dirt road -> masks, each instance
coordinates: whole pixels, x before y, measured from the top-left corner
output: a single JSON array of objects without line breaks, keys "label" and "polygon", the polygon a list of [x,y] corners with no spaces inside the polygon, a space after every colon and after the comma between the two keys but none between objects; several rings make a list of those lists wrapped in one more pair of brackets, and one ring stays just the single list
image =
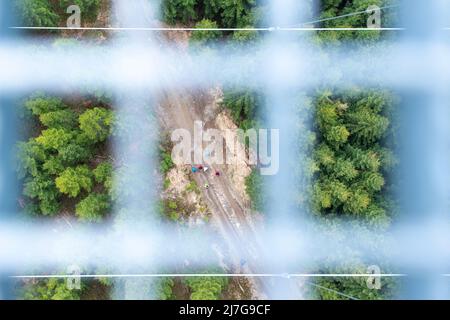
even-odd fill
[{"label": "dirt road", "polygon": [[[205,199],[212,214],[211,222],[218,230],[224,240],[227,244],[231,261],[232,261],[228,271],[234,273],[241,273],[242,247],[238,248],[235,244],[248,242],[243,237],[247,233],[247,229],[252,229],[244,218],[245,216],[245,209],[241,196],[235,196],[233,190],[230,189],[230,183],[228,177],[224,174],[225,170],[224,165],[211,165],[209,172],[195,174],[194,178],[196,182],[201,188],[203,198]],[[194,100],[192,95],[185,91],[176,90],[176,93],[169,93],[165,94],[161,101],[161,106],[163,123],[166,130],[171,130],[181,128],[189,130],[193,136],[194,128],[194,121],[204,121],[200,111],[202,107],[199,102]],[[249,279],[253,284],[257,298],[263,298],[262,291],[258,284]],[[215,176],[215,170],[222,173],[220,177]],[[208,189],[204,187],[206,184],[210,185]],[[206,127],[211,124],[205,123]]]},{"label": "dirt road", "polygon": [[[226,165],[216,165],[212,164],[208,172],[195,174],[194,179],[201,188],[202,194],[212,214],[211,224],[218,230],[226,245],[229,255],[228,263],[229,273],[237,273],[254,274],[268,272],[261,269],[262,242],[256,230],[254,218],[250,213],[250,209],[242,196],[237,193],[230,178],[227,174]],[[178,88],[176,91],[164,94],[160,102],[161,119],[166,130],[171,130],[181,128],[189,130],[193,136],[195,121],[203,121],[206,128],[214,126],[214,121],[205,119],[203,112],[204,108],[203,101],[193,99],[202,93],[194,93]],[[286,284],[299,294],[297,298],[301,298],[301,292],[296,281],[288,281],[284,279],[275,279],[256,277],[248,278],[253,287],[253,298],[258,299],[265,299],[270,298],[270,294],[276,281],[289,282]],[[222,172],[220,177],[215,176],[214,171]],[[207,184],[210,188],[204,188]]]}]

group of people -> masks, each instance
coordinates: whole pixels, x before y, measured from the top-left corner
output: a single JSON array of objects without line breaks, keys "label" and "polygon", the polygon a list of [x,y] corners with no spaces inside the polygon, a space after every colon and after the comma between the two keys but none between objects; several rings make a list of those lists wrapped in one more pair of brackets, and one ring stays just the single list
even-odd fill
[{"label": "group of people", "polygon": [[[192,168],[192,172],[195,173],[203,171],[203,172],[207,172],[209,169],[209,167],[200,165],[198,166],[193,166]],[[220,176],[220,172],[219,171],[215,171],[215,176]]]},{"label": "group of people", "polygon": [[[200,165],[198,166],[193,166],[191,170],[192,170],[192,173],[195,173],[203,171],[203,172],[207,172],[209,169],[209,167]],[[218,177],[220,177],[220,172],[216,170],[215,172],[215,176]],[[209,184],[205,184],[205,189],[209,189]]]}]

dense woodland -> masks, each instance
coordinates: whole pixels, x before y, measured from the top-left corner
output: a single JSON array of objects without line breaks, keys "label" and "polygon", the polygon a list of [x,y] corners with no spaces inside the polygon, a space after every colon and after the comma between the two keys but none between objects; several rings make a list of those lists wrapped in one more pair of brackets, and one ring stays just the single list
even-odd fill
[{"label": "dense woodland", "polygon": [[25,210],[29,213],[51,216],[60,212],[62,204],[71,202],[71,198],[75,200],[75,213],[81,221],[99,222],[110,206],[109,194],[112,182],[112,164],[106,160],[92,161],[104,148],[111,131],[113,120],[113,112],[109,109],[102,107],[94,107],[77,110],[70,108],[59,98],[40,95],[35,95],[24,101],[24,117],[30,121],[36,120],[37,124],[36,129],[37,134],[27,141],[18,143],[18,154],[17,169],[20,177],[24,182],[23,194],[27,198]]},{"label": "dense woodland", "polygon": [[68,7],[74,4],[79,6],[84,18],[89,21],[95,21],[99,12],[100,4],[100,0],[20,0],[16,0],[14,5],[14,9],[18,18],[23,24],[24,26],[43,27],[55,27],[66,21],[65,15]]},{"label": "dense woodland", "polygon": [[[356,88],[345,90],[334,88],[322,88],[316,92],[307,92],[313,109],[309,125],[311,136],[308,161],[299,163],[302,172],[307,172],[312,181],[308,189],[310,214],[321,221],[332,223],[340,219],[354,219],[365,223],[371,228],[387,229],[395,217],[396,205],[391,193],[394,188],[390,176],[398,161],[395,155],[395,107],[398,99],[391,93],[379,88]],[[108,157],[108,142],[113,131],[114,113],[108,104],[99,100],[68,102],[58,97],[36,94],[22,101],[24,122],[33,124],[27,139],[17,144],[18,156],[18,174],[23,183],[23,209],[29,214],[47,217],[56,215],[63,210],[73,211],[81,223],[99,223],[105,219],[112,205],[113,165]],[[250,0],[163,0],[161,10],[165,21],[169,24],[186,25],[204,28],[261,26],[266,1]],[[228,109],[236,124],[243,129],[260,126],[264,121],[264,110],[269,107],[262,90],[239,88],[224,88],[224,108]],[[359,279],[319,279],[311,295],[321,299],[346,299],[341,293],[357,298],[376,299],[391,297],[395,285],[390,281],[380,291],[368,290],[364,281]],[[17,14],[26,26],[55,26],[64,21],[62,14],[69,1],[21,0],[16,5]],[[329,31],[316,33],[312,40],[318,49],[350,42],[354,45],[367,47],[388,39],[389,35],[378,32],[338,32]],[[29,299],[78,299],[89,289],[87,284],[81,291],[66,291],[63,281],[49,280],[25,285],[23,297]],[[390,6],[394,1],[372,0],[324,0],[321,5],[318,20],[365,10],[369,5]],[[192,33],[191,44],[200,47],[226,40],[245,45],[264,36],[255,32],[238,32],[201,31]],[[227,284],[222,279],[206,277],[184,281],[194,299],[218,299]],[[264,212],[264,180],[255,169],[246,182],[248,192],[255,210]],[[359,27],[365,25],[366,15],[356,15],[341,19],[324,21],[316,25],[324,27]],[[74,0],[85,12],[89,12],[88,18],[94,20],[99,10],[100,0]],[[164,176],[173,165],[166,146],[160,149],[160,171]],[[173,282],[170,278],[160,282],[160,299],[172,299]],[[177,203],[161,203],[162,214],[177,220]],[[396,16],[388,12],[383,18],[383,24],[391,24]],[[352,271],[364,270],[364,262],[357,260]],[[349,270],[336,268],[332,270],[321,269],[320,272]]]},{"label": "dense woodland", "polygon": [[[342,221],[354,220],[371,229],[385,230],[389,227],[397,212],[397,206],[393,196],[392,173],[398,163],[395,153],[397,124],[395,108],[399,99],[392,93],[381,88],[358,88],[353,85],[353,89],[325,88],[318,91],[305,93],[312,104],[312,117],[298,118],[310,130],[310,134],[301,133],[309,138],[299,142],[299,152],[308,154],[307,159],[300,162],[298,171],[303,175],[301,183],[307,181],[309,187],[298,187],[299,192],[306,193],[311,201],[306,205],[310,213],[323,223],[333,225]],[[352,297],[360,299],[374,299],[389,298],[394,295],[396,288],[394,281],[385,281],[382,290],[368,290],[364,279],[334,279],[324,278],[316,280],[311,292],[313,297],[321,299],[348,299]],[[224,88],[224,105],[230,112],[235,122],[244,129],[257,125],[264,120],[264,109],[269,107],[262,91]],[[354,47],[366,48],[391,39],[392,35],[379,32],[359,32],[325,31],[316,33],[311,40],[318,46],[316,50],[323,48],[338,48],[344,44]],[[322,2],[319,20],[366,10],[369,5],[388,6],[396,3],[392,1],[343,1],[331,0]],[[258,170],[254,170],[246,180],[247,192],[252,200],[254,209],[263,211],[267,200],[263,187],[266,178],[259,175]],[[365,27],[368,15],[355,15],[346,18],[321,22],[315,25],[323,27]],[[365,264],[355,256],[352,267],[344,266],[317,270],[313,272],[336,273],[355,273],[365,271]],[[396,15],[388,11],[382,18],[382,25],[392,25]],[[298,113],[310,112],[303,99]],[[299,211],[306,209],[303,202]],[[299,193],[298,198],[306,198]]]}]

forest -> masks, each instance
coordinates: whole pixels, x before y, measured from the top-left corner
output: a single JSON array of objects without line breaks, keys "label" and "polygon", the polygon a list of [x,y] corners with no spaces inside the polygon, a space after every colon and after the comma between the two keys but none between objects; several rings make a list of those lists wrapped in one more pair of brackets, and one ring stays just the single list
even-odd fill
[{"label": "forest", "polygon": [[100,222],[103,216],[110,206],[109,194],[111,190],[112,166],[110,162],[99,157],[95,161],[91,161],[102,149],[111,133],[113,122],[113,112],[109,109],[102,107],[95,107],[83,110],[75,110],[69,107],[59,98],[42,95],[34,95],[23,102],[24,109],[23,115],[29,122],[36,121],[36,130],[38,134],[17,145],[18,151],[17,169],[19,176],[24,182],[23,194],[27,198],[25,208],[26,212],[38,215],[52,216],[60,212],[62,203],[76,201],[75,211],[78,218],[83,221]]},{"label": "forest", "polygon": [[[392,175],[398,163],[396,133],[398,129],[396,109],[400,100],[395,94],[383,88],[359,88],[354,85],[351,89],[323,88],[314,92],[305,92],[312,104],[312,118],[300,119],[309,128],[312,141],[298,143],[303,152],[309,154],[306,160],[298,163],[299,171],[303,173],[302,184],[306,181],[309,187],[298,189],[309,195],[309,203],[303,204],[299,211],[306,206],[311,215],[326,224],[332,225],[344,221],[353,221],[378,230],[387,230],[396,216],[398,205],[395,200],[395,186],[392,181]],[[397,289],[395,282],[387,279],[382,290],[368,290],[364,279],[336,279],[322,278],[315,281],[315,286],[310,295],[320,299],[347,299],[351,297],[362,299],[386,299],[392,297]],[[264,113],[270,106],[261,91],[230,88],[224,91],[224,106],[229,109],[234,121],[244,129],[264,121]],[[369,48],[392,39],[392,34],[379,32],[325,31],[315,33],[311,41],[317,45],[317,50],[324,48],[338,48],[345,44],[359,48]],[[329,0],[321,3],[319,20],[365,10],[369,5],[388,6],[395,4],[395,1],[345,1]],[[247,192],[251,198],[254,210],[263,211],[267,200],[262,191],[266,179],[255,170],[246,180]],[[363,27],[367,18],[362,14],[339,19],[326,21],[316,24],[321,27]],[[347,273],[363,271],[367,266],[355,256],[354,267],[330,268],[313,271],[328,273]],[[383,16],[383,25],[392,25],[395,21],[395,14],[388,12]],[[301,106],[300,112],[307,112],[305,106]]]},{"label": "forest", "polygon": [[61,0],[57,1],[49,0],[19,0],[15,2],[14,7],[15,13],[23,26],[44,27],[57,27],[63,22],[65,22],[65,17],[66,9],[71,5],[79,5],[83,18],[88,21],[92,21],[96,19],[100,8],[100,0]]},{"label": "forest", "polygon": [[[331,224],[344,220],[353,219],[377,229],[386,230],[395,219],[396,205],[393,195],[394,186],[390,176],[398,163],[395,140],[397,127],[395,109],[399,98],[384,88],[355,88],[350,89],[324,88],[305,94],[310,98],[313,110],[310,128],[313,139],[309,146],[308,164],[298,162],[302,172],[308,172],[311,182],[307,192],[309,196],[308,209],[311,216]],[[20,108],[23,122],[32,126],[17,145],[17,173],[23,184],[22,210],[28,215],[48,218],[65,211],[73,211],[80,223],[100,223],[106,219],[113,204],[113,174],[116,169],[110,157],[110,141],[114,133],[115,114],[109,102],[89,97],[74,102],[58,97],[37,93],[22,101]],[[164,22],[170,25],[194,26],[198,28],[223,28],[263,26],[266,1],[250,0],[163,0],[161,6]],[[224,87],[223,107],[229,111],[233,120],[240,128],[247,129],[264,124],[265,108],[270,108],[262,90]],[[364,281],[359,279],[325,279],[315,280],[316,287],[310,294],[318,299],[346,299],[339,292],[362,299],[379,299],[391,297],[396,289],[395,283],[389,282],[379,291],[367,290]],[[57,26],[63,22],[62,14],[69,1],[23,0],[17,2],[15,9],[22,22],[28,26]],[[390,39],[391,35],[380,32],[349,32],[326,31],[315,33],[311,40],[319,49],[327,47],[338,47],[351,42],[353,46],[368,47]],[[67,291],[62,281],[53,279],[29,284],[22,288],[24,299],[79,299],[93,284],[88,284],[80,291]],[[369,5],[388,6],[396,1],[374,0],[325,0],[320,5],[318,19],[324,19],[366,10]],[[243,32],[194,31],[189,42],[194,46],[203,46],[229,40],[243,46],[264,36],[257,32]],[[205,277],[185,280],[191,299],[219,299],[227,283],[221,278]],[[254,170],[246,180],[247,192],[252,201],[252,208],[256,211],[265,212],[264,178]],[[330,20],[316,24],[322,27],[364,27],[365,15],[355,15],[342,19]],[[96,19],[100,5],[100,0],[74,0],[91,21]],[[174,166],[166,145],[162,144],[160,151],[160,171],[164,176]],[[180,203],[173,201],[159,204],[162,215],[177,221]],[[173,279],[164,279],[159,284],[160,299],[172,299]],[[389,11],[383,18],[383,23],[390,24],[396,19]],[[94,286],[110,286],[102,278],[94,281]],[[365,263],[359,260],[353,269],[364,270]],[[340,268],[331,271],[349,271]]]}]

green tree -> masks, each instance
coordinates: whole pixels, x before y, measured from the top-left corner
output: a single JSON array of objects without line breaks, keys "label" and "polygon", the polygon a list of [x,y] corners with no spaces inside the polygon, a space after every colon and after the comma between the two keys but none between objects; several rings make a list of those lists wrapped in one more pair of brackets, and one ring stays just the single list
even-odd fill
[{"label": "green tree", "polygon": [[[381,280],[382,285],[379,290],[372,289],[367,286],[367,278],[361,277],[357,278],[354,277],[350,278],[319,278],[314,281],[316,285],[315,295],[313,298],[324,300],[348,300],[352,299],[367,300],[378,300],[393,299],[397,292],[396,281],[392,279],[384,278]],[[350,270],[347,268],[334,268],[330,270],[324,270],[323,273],[348,273],[359,274],[367,273],[367,267],[357,264]]]},{"label": "green tree", "polygon": [[48,174],[53,175],[57,175],[64,171],[65,167],[60,157],[55,156],[51,156],[43,165],[43,170],[47,172]]},{"label": "green tree", "polygon": [[361,145],[369,146],[373,144],[384,136],[389,126],[389,120],[385,117],[375,113],[375,112],[368,108],[361,108],[347,115],[348,128],[350,133],[357,143]]},{"label": "green tree", "polygon": [[350,193],[347,186],[345,184],[338,180],[330,179],[331,180],[326,180],[324,183],[324,189],[329,191],[331,193],[332,199],[332,203],[334,207],[338,207],[344,203],[349,199]]},{"label": "green tree", "polygon": [[191,291],[191,300],[218,300],[221,293],[228,283],[226,278],[214,277],[208,277],[198,277],[186,279],[185,281],[187,285]]},{"label": "green tree", "polygon": [[[212,44],[216,39],[221,37],[222,34],[221,31],[209,30],[198,30],[193,32],[191,38],[191,43],[195,45],[203,45]],[[217,29],[218,27],[216,22],[207,19],[203,19],[195,25],[195,29]]]},{"label": "green tree", "polygon": [[15,4],[15,11],[19,19],[24,26],[33,27],[57,27],[60,20],[60,18],[57,13],[53,9],[49,0],[16,0],[14,6]]},{"label": "green tree", "polygon": [[356,147],[347,144],[346,149],[346,154],[351,157],[354,164],[357,169],[367,171],[376,172],[380,169],[381,163],[380,157],[375,150],[366,150]]},{"label": "green tree", "polygon": [[332,169],[334,166],[336,162],[336,157],[334,151],[325,143],[323,143],[318,146],[314,152],[314,156],[318,164],[323,166],[328,169]]},{"label": "green tree", "polygon": [[103,108],[97,108],[90,109],[84,112],[79,118],[80,128],[87,137],[94,143],[101,142],[107,139],[111,132],[111,128],[113,123],[113,111]]},{"label": "green tree", "polygon": [[333,95],[327,91],[316,98],[316,126],[319,136],[318,143],[313,154],[313,159],[317,167],[315,181],[312,193],[312,206],[317,214],[325,213],[357,215],[373,223],[376,219],[383,225],[387,220],[385,208],[386,206],[381,199],[387,196],[382,194],[386,181],[384,176],[396,163],[395,155],[388,148],[380,147],[389,131],[390,121],[385,113],[392,101],[387,95],[370,92],[365,94],[359,90],[351,90]]},{"label": "green tree", "polygon": [[26,300],[79,300],[80,298],[81,290],[71,290],[67,285],[66,281],[63,279],[52,278],[47,280],[41,280],[37,283],[30,283],[26,284],[22,291],[21,296]]},{"label": "green tree", "polygon": [[74,165],[83,162],[87,160],[93,156],[92,150],[90,146],[80,145],[75,141],[61,146],[58,150],[58,155],[63,162],[68,165]]},{"label": "green tree", "polygon": [[335,178],[340,179],[346,182],[349,182],[353,180],[357,177],[359,173],[354,166],[352,161],[346,159],[340,158],[338,158],[332,171],[332,174]]},{"label": "green tree", "polygon": [[365,189],[366,190],[373,193],[376,192],[381,191],[381,190],[385,183],[385,180],[381,174],[377,172],[373,172],[371,173],[367,172],[362,175],[362,177],[363,185]]},{"label": "green tree", "polygon": [[160,148],[160,169],[161,173],[165,175],[166,174],[176,165],[174,164],[170,153],[165,150],[164,148]]},{"label": "green tree", "polygon": [[252,8],[255,6],[256,2],[255,0],[221,0],[221,21],[223,26],[232,28],[235,27],[242,27],[246,25],[251,22],[249,18],[252,12]]},{"label": "green tree", "polygon": [[162,10],[165,21],[171,24],[173,24],[180,20],[183,23],[188,23],[193,21],[197,18],[197,14],[196,7],[198,0],[163,0],[162,5]]},{"label": "green tree", "polygon": [[42,131],[41,136],[37,137],[36,141],[46,149],[51,150],[58,150],[65,146],[73,140],[74,136],[73,132],[68,131],[64,129],[49,129]]},{"label": "green tree", "polygon": [[342,125],[338,125],[336,126],[332,126],[326,131],[324,136],[325,138],[328,142],[337,146],[343,145],[348,139],[350,135],[350,134],[346,127]]},{"label": "green tree", "polygon": [[321,97],[318,101],[316,115],[316,121],[320,129],[324,130],[328,127],[338,124],[339,115],[336,105],[331,102],[328,98]]},{"label": "green tree", "polygon": [[104,194],[92,193],[85,198],[76,205],[76,214],[80,221],[87,222],[101,222],[106,212],[110,207],[110,200],[108,196]]},{"label": "green tree", "polygon": [[[395,129],[392,125],[395,111],[395,99],[393,95],[383,90],[371,90],[353,88],[343,90],[335,89],[319,94],[315,100],[315,127],[317,135],[317,141],[313,155],[313,161],[316,166],[311,202],[314,213],[322,217],[324,224],[332,229],[334,222],[340,220],[341,215],[352,216],[352,225],[361,221],[364,225],[377,230],[383,230],[388,227],[396,206],[390,195],[389,175],[397,163],[393,148],[395,144]],[[345,278],[333,279],[319,278],[315,283],[314,291],[315,298],[337,300],[354,298],[359,299],[388,299],[393,296],[395,282],[385,279],[381,290],[372,290],[367,287],[365,278]],[[363,12],[371,5],[381,6],[394,4],[396,0],[322,0],[320,4],[321,13],[320,18],[328,20],[315,24],[316,27],[366,27],[368,14],[349,15],[355,12]],[[366,46],[370,49],[376,40],[384,38],[385,33],[370,31],[324,31],[315,34],[316,41],[320,46],[335,47],[345,42],[347,51],[355,47]],[[359,268],[361,257],[350,258],[346,256],[345,265],[320,270],[320,273],[366,273],[366,267]],[[396,10],[383,10],[382,19],[382,26],[387,27],[395,18],[389,13]],[[339,19],[327,19],[345,15]]]},{"label": "green tree", "polygon": [[248,129],[255,126],[255,121],[258,117],[260,108],[263,103],[263,99],[259,93],[255,91],[248,91],[240,89],[235,88],[232,88],[224,90],[223,106],[231,111],[231,114],[234,121],[238,126],[244,129]]},{"label": "green tree", "polygon": [[204,17],[211,20],[216,21],[220,20],[220,13],[222,6],[222,0],[205,0],[204,2],[203,0],[204,10]]},{"label": "green tree", "polygon": [[320,183],[315,183],[313,187],[312,195],[313,195],[312,199],[312,203],[314,210],[315,214],[319,214],[324,212],[324,209],[328,209],[332,207],[332,195],[330,191],[326,189],[323,189]]},{"label": "green tree", "polygon": [[49,128],[64,129],[72,129],[76,127],[78,118],[76,114],[72,111],[68,109],[64,109],[62,110],[53,111],[45,113],[40,114],[39,118],[41,123],[45,126]]},{"label": "green tree", "polygon": [[25,101],[24,105],[26,109],[30,110],[33,114],[37,116],[51,112],[59,111],[68,108],[64,104],[60,98],[51,97],[47,97],[41,94],[36,94],[26,101]]},{"label": "green tree", "polygon": [[251,200],[252,207],[254,210],[261,211],[264,209],[266,203],[265,198],[263,187],[263,178],[255,168],[250,175],[246,177],[245,182],[246,192]]},{"label": "green tree", "polygon": [[220,27],[229,27],[227,28],[242,27],[248,25],[253,25],[259,21],[259,15],[256,11],[256,0],[163,0],[162,5],[162,11],[164,15],[164,20],[169,23],[173,24],[177,22],[188,24],[202,19],[206,19],[217,22]]},{"label": "green tree", "polygon": [[52,177],[48,175],[39,173],[35,176],[29,178],[25,181],[23,194],[31,198],[39,200],[39,208],[42,214],[47,215],[52,215],[56,214],[59,210],[59,192]]},{"label": "green tree", "polygon": [[82,18],[85,17],[90,20],[95,20],[97,17],[100,6],[100,0],[60,0],[60,8],[65,11],[70,5],[77,5],[80,7]]},{"label": "green tree", "polygon": [[[318,27],[333,28],[353,27],[354,28],[362,27],[363,28],[367,27],[368,14],[364,14],[350,15],[356,12],[363,12],[367,10],[370,5],[375,5],[380,7],[391,4],[396,1],[390,0],[342,0],[325,0],[321,2],[321,19],[327,19],[339,16],[344,16],[343,18],[324,21],[316,26]],[[339,45],[344,41],[351,41],[359,43],[372,43],[380,38],[383,33],[375,31],[358,31],[325,31],[317,34],[318,42],[328,45]],[[383,11],[382,18],[382,26],[387,26],[392,24],[397,18],[388,11]]]},{"label": "green tree", "polygon": [[173,294],[172,289],[174,285],[174,281],[170,278],[163,278],[158,281],[155,285],[155,289],[154,290],[156,294],[157,299],[160,300],[168,300],[172,298]]},{"label": "green tree", "polygon": [[[232,39],[237,42],[242,44],[255,42],[258,38],[259,36],[258,31],[250,30],[238,30],[233,32],[233,34]],[[243,28],[251,29],[254,27],[252,26],[246,26]]]},{"label": "green tree", "polygon": [[39,168],[42,163],[46,161],[47,157],[47,154],[42,145],[32,138],[27,142],[18,142],[16,149],[17,149],[16,153],[17,165],[16,169],[18,173],[20,180],[28,175],[37,176],[39,172]]},{"label": "green tree", "polygon": [[89,168],[85,165],[81,165],[74,168],[68,168],[61,173],[59,177],[55,179],[56,185],[60,192],[74,198],[78,196],[82,190],[89,192],[91,191],[93,182],[92,181],[92,173]]},{"label": "green tree", "polygon": [[356,190],[352,190],[348,201],[346,201],[343,208],[346,213],[353,215],[363,214],[365,211],[369,206],[371,202],[371,198],[369,193],[362,189],[358,189]]},{"label": "green tree", "polygon": [[93,172],[94,176],[97,183],[102,183],[105,187],[107,191],[111,191],[113,186],[113,168],[111,163],[106,161],[101,163],[93,170]]}]

